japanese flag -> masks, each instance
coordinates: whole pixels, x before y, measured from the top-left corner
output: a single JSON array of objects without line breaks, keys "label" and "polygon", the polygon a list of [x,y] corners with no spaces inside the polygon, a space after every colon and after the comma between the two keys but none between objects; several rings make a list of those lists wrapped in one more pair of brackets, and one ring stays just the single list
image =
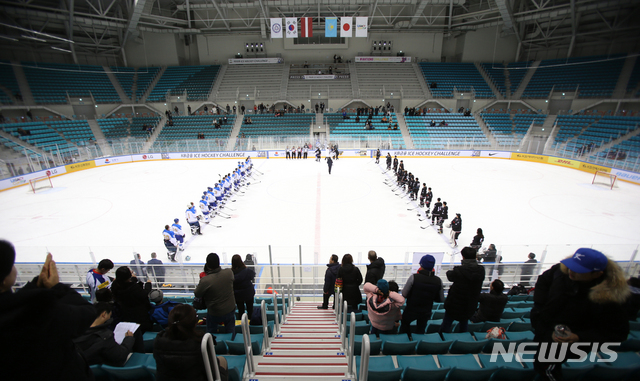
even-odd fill
[{"label": "japanese flag", "polygon": [[297,38],[298,36],[297,18],[286,18],[286,26],[285,24],[286,32],[286,37],[289,38]]},{"label": "japanese flag", "polygon": [[353,33],[353,18],[351,17],[342,17],[341,19],[341,23],[340,36],[343,37],[352,37]]}]

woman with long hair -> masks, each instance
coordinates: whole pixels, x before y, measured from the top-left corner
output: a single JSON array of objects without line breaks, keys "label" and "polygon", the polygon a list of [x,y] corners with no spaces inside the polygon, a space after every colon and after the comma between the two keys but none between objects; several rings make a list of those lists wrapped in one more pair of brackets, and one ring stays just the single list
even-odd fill
[{"label": "woman with long hair", "polygon": [[477,250],[482,246],[484,239],[484,237],[483,232],[481,228],[477,228],[477,233],[474,237],[472,242],[469,246]]},{"label": "woman with long hair", "polygon": [[250,320],[253,310],[253,303],[255,292],[254,286],[252,282],[255,277],[255,272],[244,264],[241,255],[235,254],[232,258],[232,270],[234,274],[234,283],[233,281],[234,294],[237,308],[240,316],[245,312],[245,307]]},{"label": "woman with long hair", "polygon": [[338,272],[338,278],[342,280],[342,285],[343,289],[342,291],[344,300],[346,300],[348,305],[348,313],[358,310],[358,306],[362,301],[362,295],[359,286],[363,282],[363,278],[359,268],[353,265],[353,258],[351,254],[345,254],[342,259],[342,263]]},{"label": "woman with long hair", "polygon": [[[157,368],[156,381],[179,381],[183,380],[206,381],[207,377],[203,357],[201,351],[201,344],[203,333],[195,330],[198,319],[195,309],[189,304],[180,304],[172,309],[168,316],[168,328],[158,334],[154,342],[153,353]],[[217,356],[220,375],[223,381],[228,379],[226,359]],[[213,374],[213,363],[211,369]]]}]

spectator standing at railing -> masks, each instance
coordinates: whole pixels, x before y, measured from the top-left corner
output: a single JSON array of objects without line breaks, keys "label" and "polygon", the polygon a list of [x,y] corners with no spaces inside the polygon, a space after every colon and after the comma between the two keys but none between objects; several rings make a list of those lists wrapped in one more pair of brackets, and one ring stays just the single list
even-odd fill
[{"label": "spectator standing at railing", "polygon": [[367,266],[366,264],[367,270],[365,277],[365,283],[369,283],[376,284],[379,279],[383,279],[384,277],[386,267],[385,262],[383,258],[377,256],[377,253],[373,250],[368,251],[368,259],[371,263]]},{"label": "spectator standing at railing", "polygon": [[93,380],[93,376],[85,361],[78,353],[72,341],[88,329],[96,316],[94,307],[68,286],[59,282],[59,275],[51,254],[47,255],[40,274],[15,293],[11,290],[17,280],[17,270],[15,266],[15,249],[9,241],[0,240],[0,339],[2,350],[0,358],[3,380]]},{"label": "spectator standing at railing", "polygon": [[329,300],[332,294],[334,296],[333,310],[335,308],[336,300],[335,289],[335,285],[338,274],[340,267],[339,259],[337,255],[333,254],[331,256],[325,272],[323,288],[323,301],[322,305],[317,307],[319,309],[328,309]]},{"label": "spectator standing at railing", "polygon": [[219,324],[224,324],[226,333],[233,333],[235,329],[235,313],[236,305],[233,286],[234,276],[232,269],[221,269],[219,256],[215,253],[210,253],[207,257],[205,269],[206,276],[202,277],[194,292],[195,297],[202,298],[207,307],[207,332],[215,334]]},{"label": "spectator standing at railing", "polygon": [[[148,267],[147,268],[147,273],[154,277],[159,286],[164,283],[165,279],[165,269],[161,260],[157,259],[157,255],[154,251],[151,255],[151,259],[147,263]],[[178,237],[178,235],[174,230],[175,237]],[[176,223],[172,226],[181,226]],[[181,229],[178,230],[181,231]]]},{"label": "spectator standing at railing", "polygon": [[137,270],[139,274],[139,279],[144,282],[147,275],[147,269],[145,265],[144,261],[141,260],[141,254],[137,253],[133,255],[136,257],[134,259],[130,261],[130,265]]},{"label": "spectator standing at railing", "polygon": [[461,266],[456,266],[451,270],[447,271],[446,275],[448,280],[453,283],[450,288],[444,304],[445,314],[439,333],[449,333],[454,320],[458,321],[459,332],[467,332],[468,320],[472,317],[475,312],[485,276],[485,269],[479,265],[476,259],[476,250],[470,247],[464,247],[461,252],[462,255]]},{"label": "spectator standing at railing", "polygon": [[232,270],[234,275],[233,286],[235,301],[240,318],[245,311],[246,311],[250,319],[253,312],[253,303],[255,292],[253,282],[255,278],[255,271],[244,264],[240,255],[236,254],[232,256]]},{"label": "spectator standing at railing", "polygon": [[533,253],[528,253],[528,260],[522,265],[521,274],[521,283],[526,287],[532,287],[531,282],[532,276],[538,262],[535,258],[537,256]]},{"label": "spectator standing at railing", "polygon": [[342,280],[343,289],[342,291],[344,299],[347,303],[348,307],[347,313],[358,312],[358,306],[362,301],[362,295],[359,286],[363,282],[363,278],[359,268],[353,265],[353,258],[351,254],[345,254],[342,259],[342,263],[338,273],[338,279]]}]

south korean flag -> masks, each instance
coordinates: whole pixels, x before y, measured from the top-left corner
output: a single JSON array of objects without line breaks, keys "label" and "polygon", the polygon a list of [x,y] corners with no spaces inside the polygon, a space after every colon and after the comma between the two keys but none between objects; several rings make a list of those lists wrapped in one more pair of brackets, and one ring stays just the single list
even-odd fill
[{"label": "south korean flag", "polygon": [[298,36],[298,29],[297,22],[298,22],[297,18],[286,18],[286,37],[289,38],[297,38]]}]

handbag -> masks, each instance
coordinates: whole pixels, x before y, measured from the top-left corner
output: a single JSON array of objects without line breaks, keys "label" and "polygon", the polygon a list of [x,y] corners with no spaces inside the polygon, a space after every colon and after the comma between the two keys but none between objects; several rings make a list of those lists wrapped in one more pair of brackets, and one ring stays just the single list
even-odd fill
[{"label": "handbag", "polygon": [[206,310],[207,308],[205,301],[204,302],[203,298],[198,297],[194,297],[192,304],[193,308],[197,310]]},{"label": "handbag", "polygon": [[336,295],[340,293],[342,289],[343,285],[343,281],[342,278],[337,278],[335,282],[334,289],[334,291]]}]

